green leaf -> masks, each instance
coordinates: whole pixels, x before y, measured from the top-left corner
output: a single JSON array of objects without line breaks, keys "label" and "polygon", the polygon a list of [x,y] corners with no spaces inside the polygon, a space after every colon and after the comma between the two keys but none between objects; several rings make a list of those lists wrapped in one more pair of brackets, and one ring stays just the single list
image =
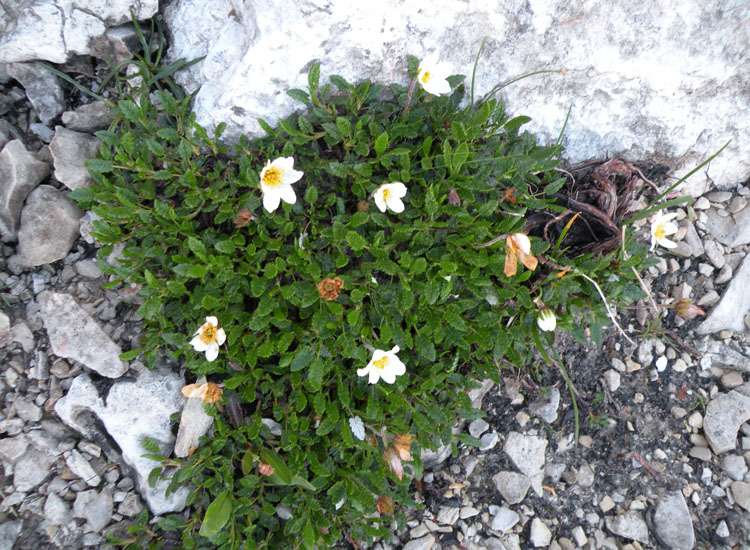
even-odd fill
[{"label": "green leaf", "polygon": [[126,362],[136,359],[143,351],[143,349],[135,349],[123,353],[119,356],[120,360]]},{"label": "green leaf", "polygon": [[325,373],[325,364],[323,360],[319,358],[315,358],[310,364],[307,374],[308,378],[308,384],[310,385],[310,389],[315,392],[320,391],[323,377]]},{"label": "green leaf", "polygon": [[303,529],[303,533],[302,534],[304,546],[307,550],[315,550],[315,543],[316,539],[315,535],[315,531],[309,518],[308,518]]},{"label": "green leaf", "polygon": [[291,480],[291,484],[299,486],[313,492],[317,491],[316,487],[310,483],[310,482],[298,475],[294,475]]},{"label": "green leaf", "polygon": [[374,149],[378,157],[382,155],[385,151],[388,145],[389,137],[387,132],[382,132],[376,139],[374,145]]},{"label": "green leaf", "polygon": [[292,480],[292,474],[285,462],[274,450],[268,448],[264,448],[260,450],[260,455],[264,462],[265,462],[274,468],[275,473],[277,474],[284,484],[290,484]]},{"label": "green leaf", "polygon": [[345,235],[345,239],[347,243],[352,249],[353,251],[358,252],[362,250],[367,247],[367,240],[358,233],[356,231],[348,230]]},{"label": "green leaf", "polygon": [[336,117],[336,125],[340,134],[344,137],[349,137],[351,134],[351,122],[347,118],[343,117]]},{"label": "green leaf", "polygon": [[309,101],[309,96],[305,91],[298,89],[291,89],[287,91],[287,95],[300,102],[307,104]]},{"label": "green leaf", "polygon": [[318,62],[313,65],[308,73],[308,82],[310,90],[314,93],[318,88],[319,84],[320,70],[320,63]]},{"label": "green leaf", "polygon": [[315,354],[308,348],[303,348],[296,354],[291,364],[290,369],[293,373],[294,372],[301,370],[308,366],[315,356]]},{"label": "green leaf", "polygon": [[113,163],[114,162],[106,160],[95,158],[93,158],[88,160],[84,163],[86,167],[91,171],[102,173],[108,173],[112,171]]},{"label": "green leaf", "polygon": [[452,173],[458,172],[463,165],[466,161],[468,157],[469,153],[469,149],[468,144],[464,142],[459,145],[456,149],[453,156],[452,165]]},{"label": "green leaf", "polygon": [[201,304],[204,309],[209,310],[214,310],[220,307],[222,303],[218,299],[213,296],[209,295],[205,295],[202,300]]},{"label": "green leaf", "polygon": [[199,532],[200,535],[206,537],[212,537],[219,533],[222,528],[226,525],[229,520],[233,508],[232,499],[232,491],[227,489],[218,496],[208,507],[205,514],[204,519]]},{"label": "green leaf", "polygon": [[254,464],[255,455],[248,450],[243,457],[241,464],[241,470],[244,475],[248,475],[253,470]]}]

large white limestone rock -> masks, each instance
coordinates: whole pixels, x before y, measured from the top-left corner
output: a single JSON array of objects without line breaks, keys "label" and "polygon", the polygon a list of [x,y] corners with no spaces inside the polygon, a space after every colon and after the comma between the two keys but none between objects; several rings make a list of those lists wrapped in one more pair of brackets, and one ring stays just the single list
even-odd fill
[{"label": "large white limestone rock", "polygon": [[[228,137],[236,139],[239,134],[260,135],[259,116],[271,124],[300,106],[285,94],[288,88],[306,88],[306,72],[313,62],[322,61],[322,82],[330,74],[338,74],[352,82],[368,79],[387,84],[397,82],[407,86],[406,55],[421,57],[434,50],[459,73],[469,76],[482,39],[487,38],[478,68],[475,95],[479,97],[498,83],[538,69],[564,69],[566,74],[544,74],[519,81],[501,91],[512,113],[529,115],[535,120],[527,127],[549,143],[557,138],[569,107],[570,115],[564,138],[565,157],[572,162],[624,153],[631,160],[647,159],[671,165],[673,175],[683,175],[731,139],[732,143],[711,165],[707,175],[724,188],[745,180],[750,173],[750,113],[745,72],[750,63],[750,5],[744,0],[729,0],[717,4],[691,0],[676,4],[669,0],[635,3],[624,0],[573,2],[562,0],[437,0],[431,3],[390,0],[379,2],[352,2],[348,0],[213,0],[211,10],[202,10],[203,0],[172,0],[164,12],[172,37],[170,59],[207,57],[178,78],[191,92],[199,88],[194,105],[198,122],[211,128],[220,122],[228,123]],[[700,194],[708,182],[704,173],[696,174],[681,191]]]},{"label": "large white limestone rock", "polygon": [[149,19],[158,11],[158,0],[5,0],[0,5],[0,63],[8,63],[35,60],[44,60],[62,64],[73,54],[85,55],[91,53],[92,39],[104,34],[108,28],[131,21],[131,9],[137,20]]}]

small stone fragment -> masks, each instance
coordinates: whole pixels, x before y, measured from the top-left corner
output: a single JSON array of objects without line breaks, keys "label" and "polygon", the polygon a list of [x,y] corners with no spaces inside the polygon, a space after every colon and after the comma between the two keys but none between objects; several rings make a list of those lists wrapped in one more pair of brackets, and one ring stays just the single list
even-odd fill
[{"label": "small stone fragment", "polygon": [[66,525],[72,520],[72,514],[68,504],[55,493],[49,493],[44,506],[44,519],[55,525]]},{"label": "small stone fragment", "polygon": [[33,106],[38,117],[47,126],[62,113],[65,107],[65,99],[63,91],[57,77],[38,63],[13,63],[7,66],[8,75],[18,81],[23,87],[27,97]]},{"label": "small stone fragment", "polygon": [[640,511],[627,511],[622,514],[606,518],[605,523],[610,532],[621,537],[637,541],[643,544],[649,544],[649,538],[648,527]]},{"label": "small stone fragment", "polygon": [[609,512],[609,511],[615,507],[615,503],[609,495],[605,495],[601,500],[599,504],[600,509],[605,513]]},{"label": "small stone fragment", "polygon": [[431,550],[431,549],[435,542],[435,538],[431,533],[425,536],[418,539],[411,540],[404,545],[402,550]]},{"label": "small stone fragment", "polygon": [[481,418],[477,418],[469,424],[469,432],[472,437],[478,438],[489,428],[489,424],[485,420]]},{"label": "small stone fragment", "polygon": [[457,507],[443,506],[439,509],[437,516],[437,522],[441,524],[448,525],[454,525],[459,518],[460,510],[461,509]]},{"label": "small stone fragment", "polygon": [[549,424],[554,423],[558,417],[558,411],[560,400],[560,393],[558,387],[553,387],[547,389],[543,392],[528,406],[531,413],[537,416]]},{"label": "small stone fragment", "polygon": [[534,547],[544,547],[549,546],[552,536],[551,531],[544,522],[537,517],[532,520],[530,531],[530,541]]},{"label": "small stone fragment", "polygon": [[493,530],[500,532],[506,532],[519,522],[519,515],[514,511],[506,507],[501,507],[495,515],[492,520],[490,528]]},{"label": "small stone fragment", "polygon": [[0,235],[4,242],[17,240],[23,203],[29,195],[49,173],[50,169],[48,164],[40,161],[28,151],[20,140],[13,140],[5,145],[0,154]]},{"label": "small stone fragment", "polygon": [[736,481],[742,481],[745,475],[748,471],[748,468],[744,458],[741,456],[733,454],[729,454],[724,456],[721,461],[721,467],[723,471],[725,471],[730,478]]},{"label": "small stone fragment", "polygon": [[653,519],[654,525],[661,539],[673,549],[692,549],[695,543],[694,529],[688,508],[683,495],[680,491],[674,491],[662,497],[657,504]]},{"label": "small stone fragment", "polygon": [[610,369],[604,372],[603,377],[608,388],[613,393],[620,387],[621,383],[621,377],[620,373],[612,369]]},{"label": "small stone fragment", "polygon": [[55,136],[51,142],[49,147],[54,160],[55,177],[69,188],[73,190],[90,185],[94,181],[84,164],[88,160],[97,156],[101,141],[92,135],[69,130],[61,126],[56,126]]},{"label": "small stone fragment", "polygon": [[62,114],[62,123],[67,129],[79,132],[86,132],[90,133],[107,128],[114,119],[111,109],[104,101],[96,101],[91,103],[80,106],[73,111],[67,111]]},{"label": "small stone fragment", "polygon": [[18,235],[18,254],[14,258],[21,267],[33,267],[57,261],[66,256],[79,234],[79,220],[83,213],[76,207],[74,203],[55,188],[47,185],[39,185],[29,196],[21,214],[21,225]]},{"label": "small stone fragment", "polygon": [[545,463],[545,453],[547,445],[547,440],[537,436],[521,434],[517,432],[510,432],[507,437],[503,448],[505,452],[519,471],[530,476],[542,471]]},{"label": "small stone fragment", "polygon": [[738,388],[717,396],[708,403],[703,423],[704,433],[714,452],[718,454],[733,450],[736,446],[737,433],[741,425],[750,419],[750,397],[746,394],[750,392],[750,384],[745,384]]},{"label": "small stone fragment", "polygon": [[91,466],[81,453],[75,450],[72,450],[70,455],[66,460],[66,465],[70,468],[71,472],[87,483],[87,485],[91,487],[97,487],[101,482],[101,478]]},{"label": "small stone fragment", "polygon": [[101,375],[111,378],[118,378],[127,371],[129,365],[118,358],[122,350],[77,303],[73,297],[68,294],[45,291],[39,295],[38,300],[53,351],[57,356],[76,360]]},{"label": "small stone fragment", "polygon": [[[213,417],[205,413],[203,401],[200,397],[188,398],[182,413],[174,449],[175,456],[180,457],[188,457],[192,450],[199,446],[201,437],[207,433],[213,424]],[[206,378],[202,377],[196,381],[199,385],[207,382]]]},{"label": "small stone fragment", "polygon": [[750,512],[750,484],[742,481],[734,481],[731,485],[732,494],[737,504],[746,510]]},{"label": "small stone fragment", "polygon": [[520,503],[525,497],[531,484],[530,479],[525,475],[514,472],[503,471],[498,473],[492,478],[497,489],[505,500],[511,505]]}]

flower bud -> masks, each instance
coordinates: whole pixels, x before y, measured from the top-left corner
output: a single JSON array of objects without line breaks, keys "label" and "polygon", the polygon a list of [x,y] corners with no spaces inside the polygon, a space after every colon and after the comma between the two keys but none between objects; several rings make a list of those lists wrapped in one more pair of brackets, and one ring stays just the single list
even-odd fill
[{"label": "flower bud", "polygon": [[698,316],[707,316],[704,310],[691,302],[690,300],[686,299],[682,299],[677,302],[675,307],[677,315],[687,320],[691,320]]},{"label": "flower bud", "polygon": [[544,306],[539,310],[537,320],[538,327],[543,331],[554,331],[556,327],[556,316],[554,312],[550,307]]}]

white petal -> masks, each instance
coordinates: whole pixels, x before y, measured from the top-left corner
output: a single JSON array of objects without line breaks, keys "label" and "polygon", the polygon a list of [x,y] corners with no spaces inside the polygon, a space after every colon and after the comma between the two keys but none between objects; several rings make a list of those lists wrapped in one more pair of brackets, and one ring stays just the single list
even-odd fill
[{"label": "white petal", "polygon": [[195,351],[201,352],[205,351],[208,347],[208,344],[206,344],[201,340],[199,336],[197,336],[192,339],[190,343],[193,347]]},{"label": "white petal", "polygon": [[665,235],[670,235],[676,233],[679,229],[677,225],[672,222],[663,223],[662,230]]},{"label": "white petal", "polygon": [[289,204],[294,204],[296,201],[296,195],[294,189],[289,185],[282,185],[278,190],[278,194],[283,201]]},{"label": "white petal", "polygon": [[357,370],[357,375],[361,377],[366,376],[370,371],[370,366],[368,363],[368,366],[364,368],[360,369]]},{"label": "white petal", "polygon": [[390,197],[386,202],[387,206],[395,213],[402,213],[405,208],[404,204],[400,198],[396,197]]},{"label": "white petal", "polygon": [[383,186],[380,186],[375,192],[373,197],[376,205],[381,212],[386,212],[386,203],[383,197]]},{"label": "white petal", "polygon": [[217,317],[213,316],[207,316],[206,319],[206,323],[214,326],[218,326],[218,321]]},{"label": "white petal", "polygon": [[389,353],[392,354],[396,354],[400,351],[400,347],[397,345],[395,345],[390,351]]},{"label": "white petal", "polygon": [[433,76],[427,83],[423,83],[423,88],[429,93],[436,96],[449,94],[451,90],[450,84],[444,79],[437,78]]},{"label": "white petal", "polygon": [[214,361],[218,356],[219,351],[219,347],[215,342],[207,347],[205,354],[206,354],[206,359],[210,362]]},{"label": "white petal", "polygon": [[400,198],[405,196],[407,192],[407,186],[401,182],[394,182],[390,184],[389,189],[393,195]]},{"label": "white petal", "polygon": [[666,248],[676,248],[677,244],[674,242],[666,238],[660,238],[662,239],[657,239],[659,244],[660,245]]},{"label": "white petal", "polygon": [[223,345],[226,340],[226,334],[223,328],[219,328],[221,329],[218,329],[216,337],[217,337],[217,344],[219,345]]},{"label": "white petal", "polygon": [[293,170],[294,161],[294,157],[278,157],[272,162],[272,166],[278,167],[282,172]]},{"label": "white petal", "polygon": [[294,183],[301,179],[304,174],[302,171],[293,170],[289,170],[284,172],[281,179],[283,184],[289,184]]},{"label": "white petal", "polygon": [[406,370],[404,363],[400,361],[397,357],[394,357],[391,366],[390,372],[398,376],[405,374]]},{"label": "white petal", "polygon": [[396,380],[396,376],[394,372],[390,370],[384,370],[384,371],[380,373],[381,378],[387,383],[389,384],[393,384]]},{"label": "white petal", "polygon": [[373,356],[368,366],[368,367],[373,365],[374,362],[379,360],[386,356],[389,353],[383,350],[377,349],[373,351]]},{"label": "white petal", "polygon": [[273,191],[264,191],[263,196],[263,205],[265,209],[269,212],[273,212],[277,209],[280,203],[280,196],[277,192]]},{"label": "white petal", "polygon": [[380,377],[380,372],[376,369],[374,368],[370,370],[368,383],[373,384],[377,383]]}]

